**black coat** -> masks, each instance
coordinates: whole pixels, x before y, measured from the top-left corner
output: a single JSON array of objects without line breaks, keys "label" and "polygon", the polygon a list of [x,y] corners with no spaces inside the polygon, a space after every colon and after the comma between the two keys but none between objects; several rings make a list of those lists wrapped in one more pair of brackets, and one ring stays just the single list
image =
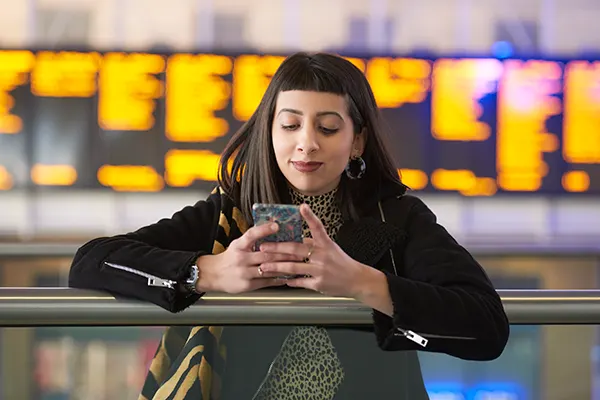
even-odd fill
[{"label": "black coat", "polygon": [[[336,242],[347,254],[365,264],[381,270],[386,274],[394,310],[393,318],[374,310],[372,329],[346,329],[345,337],[374,335],[377,347],[385,352],[371,353],[369,362],[380,358],[382,363],[392,363],[384,370],[394,369],[395,382],[381,383],[391,389],[403,387],[408,398],[426,398],[420,381],[420,372],[415,351],[398,353],[396,357],[384,356],[388,351],[417,350],[443,353],[467,360],[492,360],[500,356],[509,337],[509,325],[500,299],[483,269],[465,249],[436,221],[436,217],[419,198],[404,194],[403,188],[393,187],[378,195],[378,201],[369,214],[357,221],[344,223],[338,233]],[[230,198],[216,189],[206,200],[185,208],[172,217],[129,234],[95,239],[81,247],[74,258],[68,284],[73,287],[106,291],[115,295],[148,301],[173,312],[178,312],[198,300],[199,296],[190,296],[176,289],[178,283],[184,280],[191,266],[200,255],[221,252],[248,227],[241,214]],[[169,354],[172,363],[161,376],[151,372],[144,388],[145,398],[151,398],[160,385],[175,375],[174,354]],[[410,330],[430,340],[424,349],[401,333]],[[335,346],[354,348],[351,353],[361,353],[355,343],[346,339]],[[191,349],[180,331],[181,344],[176,350],[180,355]],[[148,275],[161,278],[166,286],[149,286]],[[345,367],[352,364],[352,357],[341,354]],[[332,329],[331,333],[333,341],[343,331]],[[206,334],[193,344],[206,343]],[[197,398],[215,398],[198,393]],[[163,344],[164,352],[174,351]]]}]

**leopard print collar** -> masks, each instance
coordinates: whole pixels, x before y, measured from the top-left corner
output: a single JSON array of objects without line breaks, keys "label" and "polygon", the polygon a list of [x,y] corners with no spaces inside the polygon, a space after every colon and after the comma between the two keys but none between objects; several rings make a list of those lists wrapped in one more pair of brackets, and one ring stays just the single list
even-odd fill
[{"label": "leopard print collar", "polygon": [[[343,221],[342,214],[336,202],[336,198],[337,188],[325,194],[316,196],[310,196],[302,194],[290,187],[290,194],[292,203],[296,205],[307,204],[315,214],[322,222],[329,236],[334,239]],[[312,237],[308,225],[304,221],[303,228],[304,237]]]}]

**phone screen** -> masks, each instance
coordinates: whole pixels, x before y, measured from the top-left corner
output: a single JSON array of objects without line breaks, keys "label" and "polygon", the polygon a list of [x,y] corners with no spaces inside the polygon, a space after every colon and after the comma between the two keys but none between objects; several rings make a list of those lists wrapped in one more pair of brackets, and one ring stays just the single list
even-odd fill
[{"label": "phone screen", "polygon": [[302,231],[302,218],[298,206],[281,204],[254,204],[252,211],[254,223],[256,226],[274,222],[278,224],[279,228],[277,232],[262,239],[256,243],[256,249],[264,242],[302,242],[303,238]]},{"label": "phone screen", "polygon": [[[261,239],[255,243],[254,250],[257,252],[263,242],[294,242],[303,243],[303,220],[298,206],[282,204],[254,204],[252,210],[253,219],[256,226],[274,222],[278,224],[279,228],[277,232]],[[298,277],[302,277],[305,275],[295,275],[291,276],[286,276],[278,277],[281,279],[293,279]]]}]

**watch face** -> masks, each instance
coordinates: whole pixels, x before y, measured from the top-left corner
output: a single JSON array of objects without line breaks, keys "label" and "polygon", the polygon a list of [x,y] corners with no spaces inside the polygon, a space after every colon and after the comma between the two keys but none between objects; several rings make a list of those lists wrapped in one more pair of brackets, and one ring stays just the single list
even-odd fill
[{"label": "watch face", "polygon": [[186,282],[186,283],[195,285],[195,284],[198,279],[198,269],[196,265],[192,265],[191,268],[190,275]]}]

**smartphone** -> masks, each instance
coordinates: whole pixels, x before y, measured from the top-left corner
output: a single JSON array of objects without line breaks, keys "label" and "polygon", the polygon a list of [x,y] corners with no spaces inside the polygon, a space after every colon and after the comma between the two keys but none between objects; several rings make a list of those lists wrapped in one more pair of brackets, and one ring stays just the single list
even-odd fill
[{"label": "smartphone", "polygon": [[[264,204],[258,203],[253,205],[252,210],[252,215],[255,225],[257,226],[275,222],[279,225],[278,231],[257,241],[253,250],[258,251],[262,243],[267,242],[294,242],[303,243],[303,220],[298,206],[285,204]],[[279,277],[281,279],[292,279],[300,277],[304,277],[304,275],[292,275]]]},{"label": "smartphone", "polygon": [[299,207],[294,205],[278,204],[254,204],[252,208],[252,214],[255,226],[276,222],[279,226],[278,231],[266,237],[261,239],[255,243],[255,250],[257,251],[262,243],[267,242],[303,242],[302,226],[303,222]]}]

